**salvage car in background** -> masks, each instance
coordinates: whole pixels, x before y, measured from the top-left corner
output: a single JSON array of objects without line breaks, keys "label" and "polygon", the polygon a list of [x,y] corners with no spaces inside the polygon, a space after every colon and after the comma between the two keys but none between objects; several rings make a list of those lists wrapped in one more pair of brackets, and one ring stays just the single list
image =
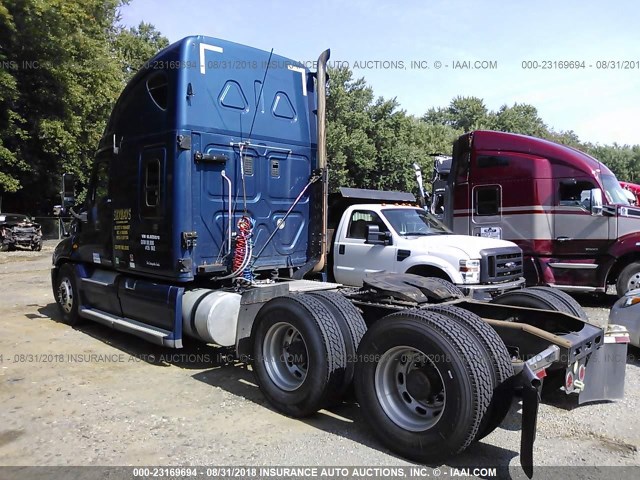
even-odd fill
[{"label": "salvage car in background", "polygon": [[42,249],[42,235],[41,226],[26,215],[18,214],[6,213],[0,215],[0,251],[6,251],[13,250],[17,247],[30,248],[31,250],[38,251]]},{"label": "salvage car in background", "polygon": [[640,287],[629,291],[613,305],[610,312],[609,323],[625,326],[628,330],[631,344],[640,348]]}]

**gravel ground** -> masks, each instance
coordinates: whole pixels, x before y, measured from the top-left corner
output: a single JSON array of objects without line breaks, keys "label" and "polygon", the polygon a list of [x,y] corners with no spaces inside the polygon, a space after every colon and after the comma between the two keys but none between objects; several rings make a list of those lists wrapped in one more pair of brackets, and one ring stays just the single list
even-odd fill
[{"label": "gravel ground", "polygon": [[[382,448],[369,432],[356,405],[347,403],[304,420],[289,419],[272,410],[257,388],[248,366],[227,362],[226,351],[199,344],[191,344],[182,350],[164,349],[90,322],[74,330],[61,322],[50,290],[50,255],[56,242],[46,242],[42,252],[0,252],[0,274],[5,286],[0,295],[3,314],[0,320],[0,398],[3,413],[0,428],[0,465],[258,465],[384,466],[413,465]],[[638,394],[640,387],[639,350],[630,347],[627,367],[626,396],[622,401],[577,407],[573,398],[560,393],[541,405],[535,449],[536,465],[639,465],[640,425]],[[496,431],[442,467],[498,466],[504,474],[508,467],[519,467],[520,404],[515,401],[509,416]],[[598,298],[586,296],[578,298],[594,323],[605,324],[613,297]]]}]

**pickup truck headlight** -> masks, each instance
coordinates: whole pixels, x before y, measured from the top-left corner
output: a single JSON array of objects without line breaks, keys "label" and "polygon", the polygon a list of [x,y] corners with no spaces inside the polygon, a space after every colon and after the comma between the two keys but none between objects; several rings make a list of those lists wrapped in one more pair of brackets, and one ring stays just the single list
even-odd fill
[{"label": "pickup truck headlight", "polygon": [[624,303],[623,306],[626,307],[639,303],[640,303],[640,297],[639,295],[635,295],[627,298]]},{"label": "pickup truck headlight", "polygon": [[459,265],[459,270],[462,276],[465,283],[480,283],[480,260],[460,260]]}]

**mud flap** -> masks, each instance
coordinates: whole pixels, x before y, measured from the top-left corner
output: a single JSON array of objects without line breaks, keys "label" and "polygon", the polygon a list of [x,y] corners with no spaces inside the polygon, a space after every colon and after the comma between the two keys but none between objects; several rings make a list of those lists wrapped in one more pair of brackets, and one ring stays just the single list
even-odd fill
[{"label": "mud flap", "polygon": [[533,474],[533,447],[536,435],[537,417],[540,400],[541,381],[526,363],[518,377],[519,382],[522,386],[522,426],[520,456],[520,462],[524,472],[528,478],[532,478]]},{"label": "mud flap", "polygon": [[624,394],[625,375],[626,371],[627,351],[629,336],[626,328],[615,325],[608,325],[603,345],[590,355],[586,364],[586,372],[583,389],[579,394],[578,400],[579,404],[597,401],[622,399]]}]

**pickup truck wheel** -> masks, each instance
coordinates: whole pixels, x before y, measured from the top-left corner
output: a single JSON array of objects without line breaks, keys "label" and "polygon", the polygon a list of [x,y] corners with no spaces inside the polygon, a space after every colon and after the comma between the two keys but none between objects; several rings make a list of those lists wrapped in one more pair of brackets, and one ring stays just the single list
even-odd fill
[{"label": "pickup truck wheel", "polygon": [[554,297],[566,305],[567,309],[571,311],[573,315],[583,320],[588,321],[589,320],[587,314],[581,306],[575,299],[565,292],[556,288],[550,287],[540,286],[535,287],[530,287],[526,290],[534,290],[544,292]]},{"label": "pickup truck wheel", "polygon": [[492,367],[493,393],[489,407],[483,418],[474,441],[478,441],[488,435],[500,425],[509,411],[513,398],[513,389],[505,383],[514,374],[509,353],[503,341],[494,329],[477,315],[472,312],[456,306],[438,305],[427,307],[428,310],[435,311],[456,321],[474,335],[482,347],[485,359]]},{"label": "pickup truck wheel", "polygon": [[620,273],[616,285],[617,297],[623,297],[627,291],[640,288],[640,262],[633,262],[625,267]]},{"label": "pickup truck wheel", "polygon": [[322,291],[308,293],[322,303],[332,312],[339,325],[345,344],[345,351],[347,358],[343,389],[342,393],[347,392],[352,384],[356,360],[356,352],[361,340],[367,329],[366,325],[359,310],[349,301],[340,294],[335,292]]},{"label": "pickup truck wheel", "polygon": [[77,286],[77,281],[73,264],[66,263],[61,267],[57,275],[54,287],[54,293],[55,299],[63,318],[63,322],[69,325],[74,326],[79,323],[80,319],[78,312],[79,296]]},{"label": "pickup truck wheel", "polygon": [[507,292],[492,299],[490,303],[514,306],[518,306],[556,311],[575,315],[572,309],[565,303],[550,293],[533,288],[526,288]]},{"label": "pickup truck wheel", "polygon": [[476,338],[455,321],[439,313],[414,309],[391,314],[375,323],[364,336],[359,348],[354,383],[357,398],[366,420],[376,436],[389,449],[413,460],[424,462],[439,461],[466,448],[474,439],[491,398],[491,386],[490,367],[485,361]]},{"label": "pickup truck wheel", "polygon": [[345,343],[337,319],[333,317],[333,312],[315,297],[304,294],[296,294],[272,299],[262,307],[256,318],[253,336],[254,355],[253,368],[259,385],[264,395],[277,410],[293,417],[303,417],[311,414],[337,400],[343,388],[346,365]]}]

